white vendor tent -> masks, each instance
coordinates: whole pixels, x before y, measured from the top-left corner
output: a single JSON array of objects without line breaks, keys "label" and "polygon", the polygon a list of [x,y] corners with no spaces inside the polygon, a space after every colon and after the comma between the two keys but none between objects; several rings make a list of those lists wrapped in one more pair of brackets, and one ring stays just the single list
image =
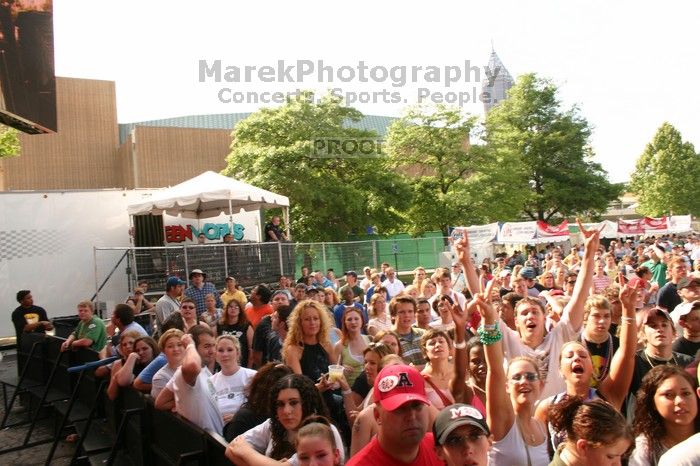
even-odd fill
[{"label": "white vendor tent", "polygon": [[230,216],[241,210],[252,211],[263,209],[282,208],[285,224],[289,230],[289,199],[284,196],[253,186],[243,182],[211,171],[207,171],[195,177],[169,188],[165,188],[154,193],[148,201],[128,205],[127,212],[131,215],[145,215],[150,214],[159,215],[165,212],[169,215],[191,218],[204,218],[215,217],[225,212]]}]

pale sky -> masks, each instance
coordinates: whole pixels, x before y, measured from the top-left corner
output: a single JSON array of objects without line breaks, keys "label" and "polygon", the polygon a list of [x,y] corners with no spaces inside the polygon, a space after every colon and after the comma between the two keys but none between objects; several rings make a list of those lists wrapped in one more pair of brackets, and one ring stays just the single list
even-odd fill
[{"label": "pale sky", "polygon": [[[608,172],[612,181],[626,181],[644,147],[664,121],[669,121],[691,142],[700,147],[700,128],[697,115],[700,104],[697,88],[700,7],[694,2],[568,1],[409,2],[375,1],[232,1],[186,2],[178,0],[54,0],[56,75],[116,81],[119,123],[201,114],[252,112],[266,104],[220,102],[218,95],[222,88],[251,93],[338,88],[344,93],[399,92],[399,103],[385,103],[379,95],[376,102],[352,104],[367,115],[399,116],[406,105],[415,103],[422,87],[426,104],[440,92],[478,93],[482,87],[473,75],[447,87],[442,83],[427,82],[419,71],[417,80],[395,88],[390,80],[361,82],[356,78],[347,82],[317,82],[315,73],[301,82],[262,82],[255,74],[253,83],[199,82],[199,62],[221,60],[222,66],[275,66],[282,59],[287,67],[305,59],[318,66],[320,60],[335,71],[344,66],[356,69],[362,61],[369,68],[407,67],[428,66],[464,68],[465,61],[483,67],[488,60],[492,44],[513,77],[530,71],[553,80],[560,87],[560,97],[566,106],[576,104],[594,129],[592,144],[598,160]],[[466,103],[462,107],[465,112],[482,115],[482,104]]]}]

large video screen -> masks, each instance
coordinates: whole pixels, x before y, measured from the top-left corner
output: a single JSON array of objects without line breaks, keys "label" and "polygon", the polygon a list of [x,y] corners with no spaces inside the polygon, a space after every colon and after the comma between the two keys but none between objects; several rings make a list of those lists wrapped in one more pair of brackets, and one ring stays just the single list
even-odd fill
[{"label": "large video screen", "polygon": [[57,131],[56,114],[56,90],[54,66],[53,12],[51,0],[0,0],[0,122],[28,133],[45,133]]}]

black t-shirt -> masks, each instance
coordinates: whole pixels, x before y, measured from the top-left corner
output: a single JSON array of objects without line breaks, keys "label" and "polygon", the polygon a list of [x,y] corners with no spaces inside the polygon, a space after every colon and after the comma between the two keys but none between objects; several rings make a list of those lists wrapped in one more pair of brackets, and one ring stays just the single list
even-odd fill
[{"label": "black t-shirt", "polygon": [[[282,235],[283,233],[281,228],[277,225],[271,224],[273,223],[268,223],[265,227],[265,240],[266,242],[275,241],[279,241],[283,239]],[[269,234],[269,232],[273,232],[276,236],[277,240],[272,239]]]},{"label": "black t-shirt", "polygon": [[673,351],[687,355],[694,358],[700,348],[700,342],[692,342],[688,340],[685,337],[681,336],[673,342],[672,347]]},{"label": "black t-shirt", "polygon": [[269,361],[269,356],[267,352],[268,347],[267,343],[268,339],[268,335],[272,330],[271,325],[271,316],[266,314],[260,321],[254,331],[252,346],[253,351],[258,351],[262,353],[262,365]]},{"label": "black t-shirt", "polygon": [[585,342],[587,348],[591,356],[594,368],[594,376],[601,380],[608,376],[612,358],[619,345],[619,340],[615,337],[611,336],[609,339],[600,344],[589,341],[582,338]]},{"label": "black t-shirt", "polygon": [[240,367],[248,367],[249,353],[249,345],[247,333],[247,328],[251,326],[249,322],[244,325],[238,324],[219,324],[217,326],[217,335],[233,335],[239,340],[241,352],[240,357]]},{"label": "black t-shirt", "polygon": [[257,414],[250,408],[244,404],[236,413],[230,422],[225,425],[223,430],[224,438],[229,442],[238,436],[263,423],[268,418],[265,415]]},{"label": "black t-shirt", "polygon": [[369,385],[366,374],[363,370],[360,375],[357,377],[352,386],[352,391],[360,395],[364,399],[373,387]]},{"label": "black t-shirt", "polygon": [[[11,317],[16,333],[17,343],[19,344],[24,327],[27,325],[27,315],[32,314],[36,314],[38,318],[38,321],[49,321],[46,311],[41,307],[33,305],[27,308],[20,306],[15,309],[12,314]],[[45,333],[43,326],[39,326],[33,331],[36,333]]]},{"label": "black t-shirt", "polygon": [[678,294],[676,284],[669,282],[660,289],[658,295],[657,304],[661,307],[665,308],[669,313],[673,311],[678,304],[679,304],[683,301]]},{"label": "black t-shirt", "polygon": [[272,329],[267,336],[267,361],[264,362],[274,361],[278,361],[282,362],[282,358],[281,351],[283,346],[283,342],[278,334]]}]

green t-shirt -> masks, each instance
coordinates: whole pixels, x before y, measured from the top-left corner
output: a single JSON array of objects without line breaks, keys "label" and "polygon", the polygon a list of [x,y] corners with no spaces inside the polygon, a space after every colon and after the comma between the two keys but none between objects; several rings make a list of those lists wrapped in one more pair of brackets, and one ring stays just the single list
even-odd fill
[{"label": "green t-shirt", "polygon": [[81,320],[72,335],[74,336],[76,340],[85,338],[89,338],[93,342],[90,348],[96,351],[100,351],[105,347],[107,340],[106,328],[104,322],[98,317],[93,316],[91,320],[86,323]]},{"label": "green t-shirt", "polygon": [[650,260],[643,263],[642,266],[646,266],[650,270],[652,274],[652,278],[651,282],[658,283],[659,288],[663,287],[666,283],[666,278],[667,266],[662,261],[656,262]]}]

